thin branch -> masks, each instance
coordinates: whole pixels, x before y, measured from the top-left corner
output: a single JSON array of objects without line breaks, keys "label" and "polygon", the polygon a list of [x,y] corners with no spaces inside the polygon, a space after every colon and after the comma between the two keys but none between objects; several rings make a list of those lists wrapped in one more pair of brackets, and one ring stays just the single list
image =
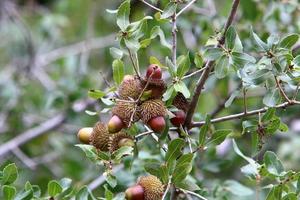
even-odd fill
[{"label": "thin branch", "polygon": [[[263,113],[267,111],[268,109],[266,106],[265,108],[257,109],[258,110],[249,111],[246,113],[242,112],[242,113],[235,114],[222,117],[213,119],[212,118],[211,123],[215,123],[222,122],[235,119],[241,119],[239,118],[255,115],[261,113]],[[289,102],[285,102],[274,107],[277,108],[284,108],[295,105],[300,105],[300,102],[298,101],[291,101]],[[200,127],[205,124],[205,121],[199,121],[201,122],[196,122],[192,123],[191,127]]]},{"label": "thin branch", "polygon": [[188,78],[189,78],[199,73],[200,73],[206,69],[205,67],[202,68],[196,71],[184,76],[182,79],[182,80]]},{"label": "thin branch", "polygon": [[247,103],[246,94],[246,90],[247,89],[243,88],[243,100],[244,112],[246,115],[247,111]]},{"label": "thin branch", "polygon": [[285,100],[285,101],[290,102],[291,101],[284,91],[277,77],[275,75],[275,78],[276,84],[281,94]]},{"label": "thin branch", "polygon": [[300,84],[298,84],[296,88],[295,92],[293,96],[293,100],[296,100],[299,90]]},{"label": "thin branch", "polygon": [[18,148],[16,148],[12,150],[13,154],[23,162],[24,164],[25,165],[32,170],[35,170],[37,164],[29,157],[20,149]]},{"label": "thin branch", "polygon": [[188,194],[189,194],[198,198],[199,199],[204,200],[208,200],[206,198],[194,192],[187,190],[179,188],[177,188],[183,192],[183,193]]},{"label": "thin branch", "polygon": [[137,67],[132,54],[130,49],[127,47],[127,48],[131,62],[133,66],[135,72],[139,79],[140,79],[140,75]]},{"label": "thin branch", "polygon": [[162,197],[162,200],[164,200],[166,197],[168,192],[169,192],[171,184],[171,177],[169,177],[169,181],[168,182],[167,187]]},{"label": "thin branch", "polygon": [[140,1],[142,2],[151,8],[162,13],[164,11],[162,10],[147,2],[143,0]]},{"label": "thin branch", "polygon": [[[204,85],[209,76],[210,73],[213,67],[214,62],[212,61],[208,61],[206,64],[205,68],[206,68],[199,79],[196,85],[195,92],[192,98],[189,109],[187,113],[186,121],[185,122],[185,126],[188,128],[190,128],[192,123],[192,119],[201,93]],[[218,43],[218,47],[219,45],[223,45],[225,41],[225,36],[227,31],[229,27],[232,23],[236,14],[237,10],[240,0],[234,0],[233,3],[230,14],[225,25],[224,31],[222,36]]]},{"label": "thin branch", "polygon": [[180,15],[194,3],[198,0],[193,0],[191,1],[181,10],[176,14],[176,18]]},{"label": "thin branch", "polygon": [[171,19],[172,25],[172,61],[174,65],[175,69],[176,67],[177,51],[177,31],[176,18],[176,14],[175,12],[173,16],[172,17],[172,21]]}]

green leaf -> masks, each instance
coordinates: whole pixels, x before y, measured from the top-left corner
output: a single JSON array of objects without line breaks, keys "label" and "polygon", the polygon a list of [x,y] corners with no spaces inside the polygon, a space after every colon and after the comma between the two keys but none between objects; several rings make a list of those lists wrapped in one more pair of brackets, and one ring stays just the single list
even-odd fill
[{"label": "green leaf", "polygon": [[292,34],[290,35],[289,35],[284,38],[283,38],[279,44],[279,46],[283,48],[290,49],[299,39],[299,35],[297,34]]},{"label": "green leaf", "polygon": [[224,54],[221,58],[216,61],[215,70],[215,74],[218,79],[225,78],[223,77],[227,76],[229,69],[229,58],[225,55]]},{"label": "green leaf", "polygon": [[133,153],[133,147],[128,146],[124,146],[120,148],[114,152],[113,153],[112,158],[113,156],[113,159],[117,161],[121,159],[124,156],[132,155]]},{"label": "green leaf", "polygon": [[300,67],[300,55],[296,56],[293,60],[293,63],[299,67]]},{"label": "green leaf", "polygon": [[201,54],[199,52],[195,54],[194,61],[196,67],[198,68],[202,68],[204,64],[204,60]]},{"label": "green leaf", "polygon": [[228,99],[225,103],[224,105],[226,109],[227,108],[233,103],[233,102],[235,98],[239,96],[240,92],[239,90],[236,90],[233,92],[232,93]]},{"label": "green leaf", "polygon": [[269,108],[265,114],[263,116],[261,120],[262,122],[266,122],[272,119],[275,115],[276,109],[274,108]]},{"label": "green leaf", "polygon": [[268,151],[264,154],[264,161],[267,171],[271,174],[276,176],[280,176],[283,171],[284,173],[284,168],[281,162],[274,152]]},{"label": "green leaf", "polygon": [[160,18],[163,19],[169,18],[170,17],[175,14],[177,6],[175,3],[169,3],[164,10]]},{"label": "green leaf", "polygon": [[272,89],[268,90],[266,94],[263,99],[263,103],[267,106],[269,107],[273,107],[276,106],[276,105],[279,101],[281,97],[280,94],[279,90],[276,88],[274,89]]},{"label": "green leaf", "polygon": [[14,183],[18,177],[18,171],[17,166],[13,163],[12,163],[8,165],[3,169],[2,184],[3,185],[8,185]]},{"label": "green leaf", "polygon": [[92,89],[94,90],[89,90],[88,92],[88,96],[91,98],[95,99],[99,99],[105,96],[105,93],[104,92],[99,90],[96,90]]},{"label": "green leaf", "polygon": [[294,193],[288,193],[290,194],[285,194],[287,195],[283,196],[282,200],[297,200],[297,195]]},{"label": "green leaf", "polygon": [[107,183],[113,188],[115,188],[117,184],[117,180],[115,176],[113,174],[105,172],[104,174],[103,174]]},{"label": "green leaf", "polygon": [[151,37],[149,38],[153,39],[157,37],[158,36],[159,36],[161,44],[169,49],[173,48],[172,47],[172,45],[167,42],[166,38],[164,33],[159,26],[156,26],[152,28],[150,36],[151,34]]},{"label": "green leaf", "polygon": [[266,43],[261,40],[255,32],[254,34],[252,27],[251,29],[251,35],[256,45],[258,50],[263,51],[268,51],[268,47]]},{"label": "green leaf", "polygon": [[114,59],[121,59],[123,56],[124,55],[123,51],[117,48],[113,47],[112,47],[108,50],[110,50],[110,53]]},{"label": "green leaf", "polygon": [[33,198],[33,191],[31,190],[25,190],[21,192],[17,194],[17,195],[14,200],[32,200]]},{"label": "green leaf", "polygon": [[225,42],[225,47],[228,49],[233,49],[235,45],[236,33],[235,29],[233,28],[235,27],[230,26],[227,31],[226,33]]},{"label": "green leaf", "polygon": [[168,150],[165,157],[165,160],[167,164],[170,164],[176,160],[176,158],[177,158],[181,155],[181,151],[185,144],[185,141],[183,139],[179,138],[173,140],[169,143],[168,148]]},{"label": "green leaf", "polygon": [[180,79],[181,78],[189,71],[191,63],[190,62],[189,53],[186,53],[188,54],[184,56],[180,56],[177,60],[178,67],[177,70],[177,75]]},{"label": "green leaf", "polygon": [[157,64],[158,66],[163,67],[163,65],[156,57],[152,56],[150,56],[149,61],[150,64]]},{"label": "green leaf", "polygon": [[226,138],[231,132],[232,134],[232,130],[226,129],[222,129],[224,130],[219,130],[215,131],[210,139],[207,143],[206,145],[211,145],[209,144],[217,145],[221,144]]},{"label": "green leaf", "polygon": [[117,16],[117,24],[122,31],[125,31],[127,27],[128,27],[130,23],[129,21],[130,7],[130,2],[131,1],[127,0],[123,2],[118,9]]},{"label": "green leaf", "polygon": [[16,188],[12,186],[5,185],[2,187],[2,191],[4,200],[14,200],[14,198],[16,194]]},{"label": "green leaf", "polygon": [[236,52],[232,52],[232,56],[233,64],[238,67],[241,68],[243,68],[246,64],[251,63],[255,63],[256,61],[257,60],[253,57],[245,53]]},{"label": "green leaf", "polygon": [[253,194],[253,191],[249,188],[245,186],[234,180],[228,180],[224,182],[224,185],[226,189],[227,190],[233,194],[239,196],[248,196]]},{"label": "green leaf", "polygon": [[173,173],[172,180],[172,184],[173,182],[176,186],[176,183],[179,183],[186,178],[186,176],[190,173],[192,169],[192,165],[193,155],[194,154],[190,153],[181,156],[176,163],[176,165]]},{"label": "green leaf", "polygon": [[75,200],[89,200],[89,196],[91,195],[91,191],[90,190],[87,186],[83,186],[78,192],[76,195],[76,196]]},{"label": "green leaf", "polygon": [[199,139],[198,138],[199,146],[199,147],[203,147],[204,144],[206,139],[207,133],[209,129],[211,124],[210,122],[211,118],[210,115],[207,115],[205,120],[205,124],[200,128]]},{"label": "green leaf", "polygon": [[175,82],[174,87],[175,91],[178,92],[182,93],[185,97],[185,98],[189,98],[190,96],[190,92],[189,90],[183,81],[180,81],[176,83]]},{"label": "green leaf", "polygon": [[209,47],[211,48],[208,48],[205,50],[203,55],[206,59],[211,60],[216,60],[222,56],[224,54],[222,49],[214,47]]},{"label": "green leaf", "polygon": [[97,151],[95,147],[91,145],[81,144],[76,144],[78,145],[74,145],[80,148],[85,154],[87,157],[93,161],[96,161],[98,157],[97,155]]},{"label": "green leaf", "polygon": [[113,70],[113,76],[114,80],[117,84],[118,85],[122,82],[124,75],[124,65],[122,61],[120,60],[114,60],[112,64]]},{"label": "green leaf", "polygon": [[48,185],[48,193],[51,197],[55,197],[57,195],[62,192],[62,188],[58,182],[54,180],[53,180],[49,182]]},{"label": "green leaf", "polygon": [[174,85],[171,85],[164,94],[163,97],[163,101],[167,101],[168,100],[172,97],[175,92]]},{"label": "green leaf", "polygon": [[183,189],[190,191],[198,191],[202,189],[195,183],[186,179],[184,180],[180,181],[182,182],[176,183],[176,185],[177,187]]},{"label": "green leaf", "polygon": [[113,200],[113,193],[109,190],[107,185],[106,184],[104,185],[105,191],[105,199],[108,200]]},{"label": "green leaf", "polygon": [[158,168],[159,170],[159,176],[164,184],[167,184],[169,180],[169,173],[168,166],[164,164],[162,165]]},{"label": "green leaf", "polygon": [[236,143],[235,140],[231,140],[233,141],[233,146],[234,150],[236,153],[238,155],[248,162],[252,167],[253,170],[252,170],[257,176],[258,172],[259,164],[255,163],[257,162],[251,158],[246,156],[241,152]]},{"label": "green leaf", "polygon": [[152,162],[147,162],[144,167],[146,172],[148,172],[148,173],[153,175],[159,177],[160,173],[160,165],[158,161],[150,161]]}]

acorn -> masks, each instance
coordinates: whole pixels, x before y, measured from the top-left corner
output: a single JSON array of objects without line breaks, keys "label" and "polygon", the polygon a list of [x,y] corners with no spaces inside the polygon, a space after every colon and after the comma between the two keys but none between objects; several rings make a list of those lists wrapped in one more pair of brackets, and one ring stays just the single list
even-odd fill
[{"label": "acorn", "polygon": [[130,121],[131,121],[131,117],[133,114],[133,118],[132,119],[134,123],[140,119],[138,112],[138,107],[136,107],[135,102],[130,102],[118,101],[114,107],[112,108],[112,112],[113,116],[112,117],[108,123],[108,130],[110,133],[114,133],[118,132],[123,128],[129,127]]},{"label": "acorn", "polygon": [[125,76],[124,76],[123,80],[120,85],[118,89],[118,92],[122,100],[123,99],[128,99],[126,100],[132,99],[137,100],[143,90],[143,88],[141,80],[136,76],[131,75],[127,75]]},{"label": "acorn", "polygon": [[109,148],[111,152],[113,152],[124,146],[134,146],[134,138],[126,133],[122,131],[120,132],[115,134],[111,136],[109,144]]},{"label": "acorn", "polygon": [[148,66],[146,73],[146,77],[149,78],[151,77],[153,79],[161,79],[162,77],[162,72],[160,67],[156,64],[152,64]]},{"label": "acorn", "polygon": [[189,102],[182,93],[178,92],[174,99],[173,100],[172,105],[173,105],[177,108],[186,112],[187,112],[189,106]]},{"label": "acorn", "polygon": [[158,132],[162,132],[164,129],[166,124],[165,121],[164,116],[167,114],[166,109],[162,100],[158,99],[152,99],[142,103],[140,107],[140,116],[144,123],[149,125],[153,131]]},{"label": "acorn", "polygon": [[81,128],[78,132],[77,136],[80,141],[81,142],[85,144],[89,144],[91,133],[92,135],[93,128],[91,127],[83,127],[85,128]]},{"label": "acorn", "polygon": [[151,175],[148,176],[140,177],[136,185],[131,187],[126,190],[125,195],[125,199],[128,200],[161,200],[164,190],[164,186],[160,180],[155,176]]},{"label": "acorn", "polygon": [[179,110],[172,113],[176,116],[170,119],[170,120],[173,125],[179,127],[184,124],[186,116],[186,114],[183,110]]},{"label": "acorn", "polygon": [[102,151],[108,151],[109,149],[109,145],[110,135],[107,128],[106,124],[105,124],[101,122],[97,122],[94,127],[90,137],[90,144],[97,148],[98,149]]}]

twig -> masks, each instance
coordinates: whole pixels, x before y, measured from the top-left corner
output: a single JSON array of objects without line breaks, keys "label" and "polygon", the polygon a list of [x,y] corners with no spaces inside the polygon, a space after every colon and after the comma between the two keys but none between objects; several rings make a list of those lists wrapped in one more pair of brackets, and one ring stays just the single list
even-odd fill
[{"label": "twig", "polygon": [[295,92],[293,96],[293,100],[296,100],[299,90],[300,84],[298,84],[296,88]]},{"label": "twig", "polygon": [[284,91],[283,88],[282,88],[280,83],[277,77],[275,75],[274,79],[275,77],[276,84],[281,94],[286,101],[289,102],[291,101]]},{"label": "twig", "polygon": [[130,49],[127,47],[127,48],[129,55],[131,61],[135,72],[139,79],[140,79],[140,75],[135,62],[134,63],[134,59]]},{"label": "twig", "polygon": [[153,9],[162,13],[164,11],[160,9],[149,3],[144,0],[141,0],[141,2],[142,2]]},{"label": "twig", "polygon": [[179,188],[177,188],[183,192],[183,193],[192,195],[202,200],[207,200],[207,199],[199,194],[196,193],[191,191]]},{"label": "twig", "polygon": [[176,14],[176,18],[181,14],[187,9],[194,3],[198,0],[193,0],[191,1],[182,9]]},{"label": "twig", "polygon": [[[159,138],[153,133],[150,134],[153,139],[158,143],[159,143]],[[164,144],[163,143],[162,148],[166,153],[168,150],[168,148],[166,144]],[[144,126],[148,131],[152,131],[148,126],[144,125]]]},{"label": "twig", "polygon": [[107,47],[114,44],[115,42],[115,36],[116,35],[112,34],[103,37],[93,38],[86,40],[73,44],[56,49],[44,54],[40,55],[37,56],[35,64],[40,66],[42,67],[47,65],[61,58],[78,54],[89,51],[94,49],[98,49]]},{"label": "twig", "polygon": [[202,68],[196,71],[184,76],[182,79],[182,80],[188,78],[192,77],[192,76],[197,74],[200,73],[206,69],[205,67]]},{"label": "twig", "polygon": [[[189,109],[187,113],[186,122],[185,120],[185,125],[187,128],[191,128],[192,120],[198,101],[200,95],[202,91],[202,89],[205,83],[208,78],[211,71],[212,70],[214,61],[211,61],[211,60],[207,62],[205,68],[206,68],[199,79],[196,85],[195,91],[191,101]],[[229,27],[232,23],[236,14],[236,13],[240,0],[234,0],[233,3],[230,14],[225,25],[224,31],[222,36],[218,43],[218,47],[219,45],[223,45],[225,41],[225,36],[227,31]]]},{"label": "twig", "polygon": [[32,170],[34,170],[35,169],[37,164],[22,151],[18,148],[16,148],[12,150],[13,154],[21,160],[26,166]]},{"label": "twig", "polygon": [[135,139],[137,139],[146,135],[148,135],[154,132],[151,130],[149,131],[147,131],[139,134],[135,136]]},{"label": "twig", "polygon": [[62,124],[65,120],[66,119],[66,115],[63,113],[61,114],[59,114],[54,117],[49,119],[38,126],[34,128],[28,130],[23,133],[19,134],[19,135],[0,146],[0,156],[6,155],[5,154],[30,140],[39,136],[46,132],[50,131],[56,128]]},{"label": "twig", "polygon": [[[222,117],[213,119],[212,118],[211,123],[215,123],[222,122],[230,120],[237,119],[244,117],[255,115],[257,114],[266,112],[268,109],[266,106],[265,108],[257,109],[258,110],[249,111],[246,113],[242,112],[242,113],[235,114]],[[298,101],[292,101],[288,102],[285,102],[274,107],[277,108],[284,108],[295,105],[300,105],[300,102]],[[192,127],[200,127],[205,124],[205,121],[201,121],[199,122],[193,122],[191,126]]]},{"label": "twig", "polygon": [[246,115],[247,111],[247,103],[246,94],[246,90],[247,89],[243,88],[243,100],[244,112]]},{"label": "twig", "polygon": [[169,181],[168,182],[167,187],[162,197],[162,200],[164,200],[166,198],[167,194],[170,189],[171,183],[171,177],[169,177]]},{"label": "twig", "polygon": [[177,31],[176,18],[176,14],[175,12],[173,16],[172,17],[172,21],[171,19],[172,25],[172,61],[174,65],[175,69],[176,67],[177,51]]}]

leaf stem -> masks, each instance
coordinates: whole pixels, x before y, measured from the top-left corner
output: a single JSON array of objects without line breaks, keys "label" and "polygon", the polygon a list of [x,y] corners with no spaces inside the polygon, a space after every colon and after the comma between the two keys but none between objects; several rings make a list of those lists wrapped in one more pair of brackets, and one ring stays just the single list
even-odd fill
[{"label": "leaf stem", "polygon": [[176,14],[176,18],[180,15],[194,3],[198,0],[193,0],[191,1],[182,9]]},{"label": "leaf stem", "polygon": [[162,13],[164,11],[160,9],[153,5],[149,3],[144,0],[141,0],[141,2],[142,2],[151,8],[157,11]]},{"label": "leaf stem", "polygon": [[137,67],[135,61],[134,63],[134,59],[131,51],[127,46],[127,48],[131,62],[133,66],[135,72],[139,79],[140,79],[140,75]]},{"label": "leaf stem", "polygon": [[207,199],[199,194],[196,193],[191,191],[179,188],[177,189],[181,190],[183,193],[188,194],[189,194],[198,198],[199,199],[203,200],[207,200]]},{"label": "leaf stem", "polygon": [[281,94],[283,97],[287,102],[291,102],[291,101],[284,91],[277,77],[275,75],[274,79],[275,77],[276,84],[278,88],[279,89]]}]

